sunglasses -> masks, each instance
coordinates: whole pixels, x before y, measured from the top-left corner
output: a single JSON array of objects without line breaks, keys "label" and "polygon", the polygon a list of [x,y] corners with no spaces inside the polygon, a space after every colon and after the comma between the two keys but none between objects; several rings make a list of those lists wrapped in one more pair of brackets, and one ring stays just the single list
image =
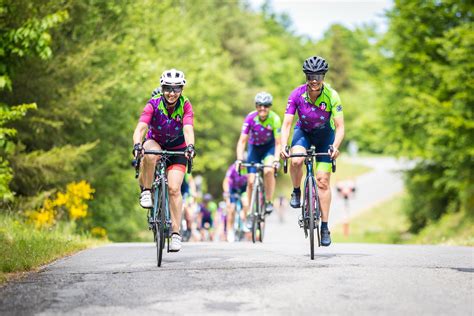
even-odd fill
[{"label": "sunglasses", "polygon": [[272,104],[268,104],[266,103],[264,104],[260,103],[256,103],[256,107],[260,107],[262,106],[266,108],[268,108],[272,106]]},{"label": "sunglasses", "polygon": [[183,87],[181,86],[163,86],[162,88],[164,92],[169,93],[173,92],[176,93],[181,93],[183,89]]},{"label": "sunglasses", "polygon": [[307,74],[306,77],[307,81],[311,81],[315,80],[318,81],[318,82],[323,80],[325,76],[324,74]]}]

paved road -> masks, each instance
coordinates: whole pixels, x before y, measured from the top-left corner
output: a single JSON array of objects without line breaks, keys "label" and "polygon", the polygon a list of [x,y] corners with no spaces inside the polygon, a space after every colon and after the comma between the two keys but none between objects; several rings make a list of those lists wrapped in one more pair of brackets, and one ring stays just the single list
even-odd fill
[{"label": "paved road", "polygon": [[[287,210],[286,220],[282,224],[274,214],[269,219],[265,243],[199,243],[185,244],[181,253],[165,254],[162,268],[156,268],[155,246],[149,243],[112,244],[84,251],[51,264],[39,272],[0,288],[0,315],[96,314],[100,315],[159,314],[279,314],[347,314],[398,315],[402,313],[427,314],[473,315],[474,247],[409,246],[350,244],[333,244],[330,248],[317,248],[315,261],[309,260],[309,244],[296,224],[296,212]],[[382,199],[400,190],[399,182],[384,166],[390,165],[386,160],[371,174],[358,179],[358,199],[373,199],[374,193]],[[362,212],[365,207],[362,201],[359,207],[353,207],[353,212]],[[338,222],[335,207],[331,216]],[[378,162],[372,162],[372,166],[379,166]],[[386,189],[393,185],[393,190]],[[373,176],[378,173],[384,176]]]},{"label": "paved road", "polygon": [[0,315],[63,314],[73,315],[86,314],[102,315],[149,314],[261,314],[278,315],[296,314],[384,314],[399,315],[403,313],[418,314],[473,315],[473,248],[464,247],[406,246],[384,245],[340,244],[318,250],[314,261],[309,260],[307,242],[285,243],[269,241],[263,244],[239,243],[200,243],[186,244],[180,253],[165,255],[162,269],[155,266],[155,249],[152,243],[139,243],[113,244],[85,251],[50,265],[40,273],[33,274],[0,290]]}]

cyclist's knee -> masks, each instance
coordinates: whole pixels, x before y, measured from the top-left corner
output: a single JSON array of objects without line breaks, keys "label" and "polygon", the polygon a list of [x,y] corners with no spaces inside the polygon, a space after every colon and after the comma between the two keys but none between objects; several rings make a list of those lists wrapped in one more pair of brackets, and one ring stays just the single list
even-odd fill
[{"label": "cyclist's knee", "polygon": [[318,187],[320,190],[329,190],[329,179],[325,177],[317,177],[317,181]]},{"label": "cyclist's knee", "polygon": [[295,168],[299,168],[302,167],[304,160],[304,158],[302,157],[295,158],[297,157],[293,158],[292,158],[291,162],[291,166]]},{"label": "cyclist's knee", "polygon": [[273,175],[274,171],[274,169],[270,168],[265,168],[264,171],[264,176],[271,174]]},{"label": "cyclist's knee", "polygon": [[169,195],[174,197],[182,195],[181,194],[180,186],[177,186],[169,185],[168,189]]}]

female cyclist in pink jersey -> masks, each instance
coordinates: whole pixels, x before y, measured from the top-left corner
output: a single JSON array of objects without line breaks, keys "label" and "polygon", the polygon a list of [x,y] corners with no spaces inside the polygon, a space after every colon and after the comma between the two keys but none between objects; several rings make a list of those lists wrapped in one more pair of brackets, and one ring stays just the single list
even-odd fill
[{"label": "female cyclist in pink jersey", "polygon": [[[186,81],[183,72],[175,69],[165,70],[160,79],[161,91],[153,96],[147,103],[140,118],[133,135],[134,151],[135,156],[141,154],[143,149],[148,150],[168,150],[185,152],[186,157],[174,156],[167,163],[167,173],[172,225],[172,239],[169,251],[179,251],[181,247],[181,237],[179,233],[180,229],[182,204],[181,186],[186,170],[187,159],[195,156],[194,145],[193,112],[191,103],[182,93]],[[140,205],[145,208],[152,208],[151,188],[156,161],[161,157],[154,155],[144,155],[139,181],[142,191],[140,195]],[[146,138],[142,140],[146,132]]]}]

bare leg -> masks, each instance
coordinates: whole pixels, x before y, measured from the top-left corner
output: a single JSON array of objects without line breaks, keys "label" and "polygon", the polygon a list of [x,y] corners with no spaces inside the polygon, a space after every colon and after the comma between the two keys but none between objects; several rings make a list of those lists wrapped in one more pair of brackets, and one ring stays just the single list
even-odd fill
[{"label": "bare leg", "polygon": [[[248,173],[247,186],[247,204],[249,207],[251,203],[252,193],[253,188],[255,179],[255,175],[254,173],[250,173],[249,175]],[[245,221],[248,210],[249,211],[247,207],[244,213],[243,211],[243,214],[242,219]]]},{"label": "bare leg", "polygon": [[[141,169],[139,177],[139,184],[143,187],[147,189],[151,189],[154,173],[156,162],[159,158],[159,156],[153,155],[145,155],[143,159],[140,167]],[[145,150],[161,150],[161,148],[156,141],[150,139],[145,142],[143,146]]]},{"label": "bare leg", "polygon": [[274,169],[270,169],[266,168],[264,172],[264,180],[265,186],[266,192],[265,190],[266,196],[266,201],[268,201],[272,202],[273,200],[273,195],[276,181],[274,175]]},{"label": "bare leg", "polygon": [[324,222],[328,222],[330,206],[331,202],[330,178],[331,173],[325,172],[317,172],[316,176],[317,180],[317,183],[319,191],[319,195],[321,207],[322,215],[322,221]]},{"label": "bare leg", "polygon": [[180,233],[181,213],[183,203],[182,199],[181,190],[181,185],[183,181],[184,177],[184,172],[180,170],[174,169],[168,171],[168,188],[170,204],[170,209],[172,224],[172,233]]},{"label": "bare leg", "polygon": [[[290,170],[291,177],[294,189],[295,188],[297,188],[301,186],[301,182],[303,175],[303,169],[302,167],[304,162],[304,158],[300,157],[302,158],[293,158],[291,159]],[[306,153],[306,149],[302,146],[294,146],[291,150],[292,155],[293,154],[300,153]]]}]

